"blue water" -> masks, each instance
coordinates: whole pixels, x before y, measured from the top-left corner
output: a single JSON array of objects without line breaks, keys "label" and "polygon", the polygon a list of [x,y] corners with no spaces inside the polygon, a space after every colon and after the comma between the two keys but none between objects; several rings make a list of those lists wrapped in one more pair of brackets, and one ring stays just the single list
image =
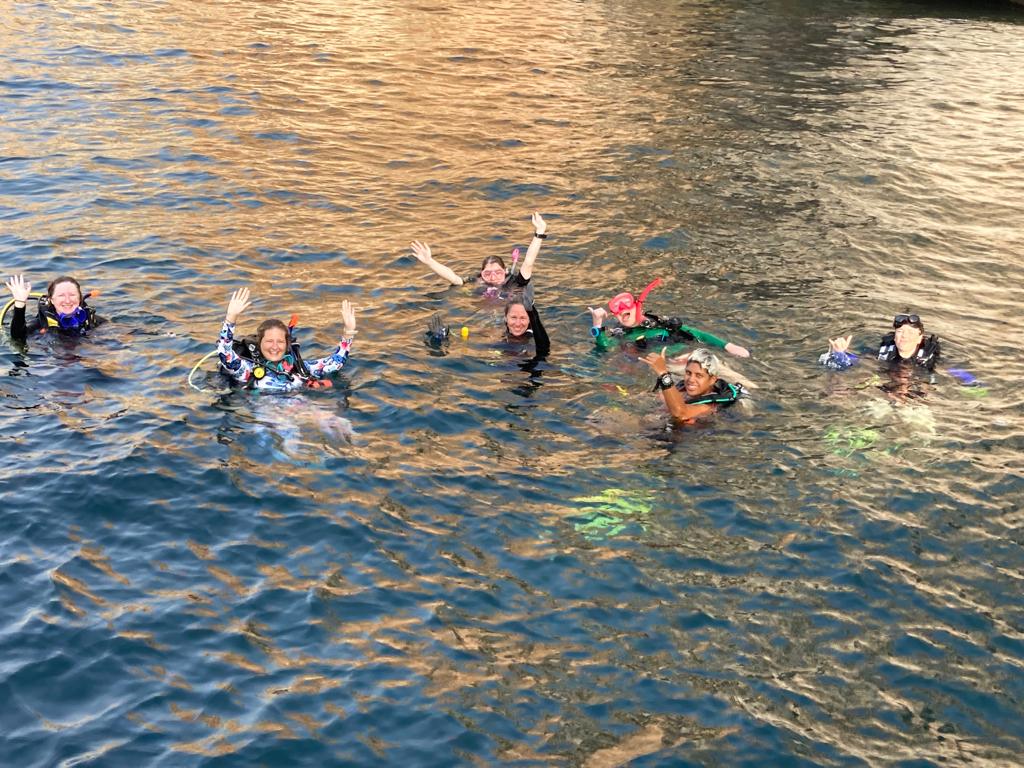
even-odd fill
[{"label": "blue water", "polygon": [[[85,340],[33,339],[26,352],[2,338],[0,517],[0,766],[632,765],[1015,765],[1024,749],[1024,570],[1020,287],[1024,279],[1024,94],[1022,17],[1012,6],[860,2],[502,4],[170,3],[9,3],[0,35],[0,270],[26,274],[38,290],[56,274],[77,274],[109,323]],[[748,402],[702,426],[669,431],[647,369],[624,355],[594,353],[586,308],[662,276],[647,305],[752,348],[753,358],[728,362],[757,386]],[[231,291],[248,284],[257,300],[239,325],[248,334],[263,317],[298,315],[305,354],[327,351],[338,337],[342,299],[356,302],[360,327],[352,359],[331,390],[278,398],[228,394],[208,363],[188,387],[188,371],[214,344]],[[531,211],[543,211],[551,232],[535,268],[538,302],[554,342],[552,358],[533,375],[499,345],[493,313],[463,289],[448,289],[408,254],[411,239],[426,240],[459,273],[529,243]],[[848,332],[865,349],[908,307],[943,339],[944,365],[970,371],[974,387],[948,375],[886,395],[869,364],[835,375],[815,365],[830,336]],[[433,312],[470,331],[439,351],[422,343]]]}]

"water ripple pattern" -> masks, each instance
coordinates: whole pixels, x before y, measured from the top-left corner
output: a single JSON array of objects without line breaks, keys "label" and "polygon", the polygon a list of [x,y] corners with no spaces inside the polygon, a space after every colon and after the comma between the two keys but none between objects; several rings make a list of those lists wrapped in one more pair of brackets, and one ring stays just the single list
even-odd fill
[{"label": "water ripple pattern", "polygon": [[[14,766],[633,765],[1012,766],[1024,755],[1024,665],[1021,294],[1024,277],[1024,17],[1012,7],[890,2],[701,2],[401,3],[391,0],[189,3],[178,0],[67,4],[9,1],[0,33],[0,257],[3,275],[25,272],[38,289],[57,274],[79,275],[108,324],[80,343],[43,336],[21,349],[2,331],[0,519],[0,764]],[[594,353],[586,308],[662,276],[647,305],[754,349],[754,357],[729,363],[759,387],[748,401],[703,427],[668,431],[646,367],[623,355]],[[190,390],[185,376],[215,342],[230,291],[247,284],[256,299],[239,328],[295,312],[306,356],[336,342],[343,299],[358,305],[359,331],[352,359],[332,389],[276,398],[227,393],[207,364]],[[555,344],[550,360],[532,373],[501,343],[493,312],[464,289],[447,290],[408,253],[414,238],[466,275],[486,256],[527,247],[535,209],[551,227],[535,271],[538,302]],[[815,364],[829,337],[848,332],[867,350],[902,309],[917,310],[945,345],[935,382],[876,380],[871,362],[839,375]],[[470,332],[439,351],[422,340],[434,312]]]}]

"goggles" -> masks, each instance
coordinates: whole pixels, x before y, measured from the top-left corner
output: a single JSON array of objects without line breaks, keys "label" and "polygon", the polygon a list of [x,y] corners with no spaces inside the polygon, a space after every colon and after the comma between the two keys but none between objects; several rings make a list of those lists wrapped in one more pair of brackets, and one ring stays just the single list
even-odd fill
[{"label": "goggles", "polygon": [[894,317],[893,324],[894,329],[898,329],[904,325],[909,324],[919,329],[922,329],[922,324],[920,318],[917,314],[898,314]]},{"label": "goggles", "polygon": [[78,328],[85,324],[88,320],[88,311],[79,306],[76,310],[69,314],[57,313],[58,326],[62,329],[70,330]]},{"label": "goggles", "polygon": [[609,310],[614,316],[629,311],[635,307],[641,312],[643,303],[649,293],[661,283],[661,279],[657,278],[645,287],[636,299],[631,293],[625,292],[618,294],[611,299],[608,304]]}]

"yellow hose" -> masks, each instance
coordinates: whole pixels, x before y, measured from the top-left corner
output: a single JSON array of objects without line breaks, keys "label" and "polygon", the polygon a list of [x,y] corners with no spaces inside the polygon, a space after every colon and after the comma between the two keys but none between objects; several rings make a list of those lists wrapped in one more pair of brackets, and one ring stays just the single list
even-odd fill
[{"label": "yellow hose", "polygon": [[206,360],[217,353],[216,349],[212,350],[202,357],[199,360],[192,368],[188,376],[188,382],[190,386],[198,391],[205,391],[200,387],[198,387],[193,384],[192,379],[195,373]]}]

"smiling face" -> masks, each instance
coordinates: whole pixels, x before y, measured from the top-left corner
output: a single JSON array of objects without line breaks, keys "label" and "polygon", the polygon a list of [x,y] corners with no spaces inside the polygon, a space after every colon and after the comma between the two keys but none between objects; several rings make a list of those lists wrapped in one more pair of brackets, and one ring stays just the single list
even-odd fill
[{"label": "smiling face", "polygon": [[76,283],[69,281],[62,281],[56,283],[51,286],[50,294],[50,302],[54,309],[59,313],[65,315],[70,315],[80,306],[82,298],[78,287]]},{"label": "smiling face", "polygon": [[717,381],[717,376],[713,376],[707,372],[699,362],[694,361],[687,363],[684,374],[684,389],[687,396],[691,398],[703,396],[709,393]]},{"label": "smiling face", "polygon": [[481,267],[480,277],[484,283],[490,286],[500,286],[506,281],[506,272],[503,260],[499,257],[488,257],[483,263]]},{"label": "smiling face", "polygon": [[528,313],[525,307],[521,304],[511,304],[506,310],[505,316],[507,329],[509,334],[514,337],[521,337],[525,335],[529,328],[530,321]]},{"label": "smiling face", "polygon": [[287,336],[286,331],[278,327],[270,327],[265,330],[259,344],[260,351],[264,358],[272,362],[278,362],[283,359],[287,350]]}]

